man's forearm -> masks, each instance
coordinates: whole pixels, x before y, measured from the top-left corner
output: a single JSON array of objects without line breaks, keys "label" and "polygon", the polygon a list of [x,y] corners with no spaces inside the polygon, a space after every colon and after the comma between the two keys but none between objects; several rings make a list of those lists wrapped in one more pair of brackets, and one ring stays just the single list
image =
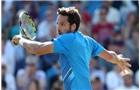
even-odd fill
[{"label": "man's forearm", "polygon": [[120,61],[119,60],[116,53],[113,51],[108,51],[112,57],[111,58],[106,61],[108,61],[112,63],[116,64]]},{"label": "man's forearm", "polygon": [[49,41],[51,42],[47,42],[41,43],[36,41],[32,41],[22,38],[21,37],[22,43],[19,41],[21,45],[22,45],[30,52],[34,54],[39,55],[50,53],[54,52],[53,51],[53,42]]},{"label": "man's forearm", "polygon": [[116,62],[117,64],[119,60],[116,53],[113,51],[104,50],[101,54],[97,55],[100,57],[106,60],[107,61],[115,64]]},{"label": "man's forearm", "polygon": [[31,53],[36,54],[35,50],[37,49],[40,43],[38,42],[27,40],[23,38],[21,38],[23,43],[23,47],[27,49],[25,50],[27,50]]}]

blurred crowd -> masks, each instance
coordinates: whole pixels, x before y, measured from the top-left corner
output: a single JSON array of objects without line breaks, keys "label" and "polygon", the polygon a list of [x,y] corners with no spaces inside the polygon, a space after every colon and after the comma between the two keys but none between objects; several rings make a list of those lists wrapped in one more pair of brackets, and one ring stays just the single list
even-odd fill
[{"label": "blurred crowd", "polygon": [[82,18],[81,23],[79,29],[84,35],[88,35],[94,39],[106,48],[106,49],[115,51],[118,54],[122,54],[126,58],[130,58],[131,60],[129,63],[132,65],[131,72],[129,72],[125,75],[123,75],[120,68],[116,65],[109,63],[102,59],[98,57],[91,57],[89,68],[90,69],[91,85],[94,90],[123,90],[127,89],[132,90],[138,90],[139,84],[139,10],[139,6],[138,1],[127,0],[117,1],[60,1],[54,0],[56,1],[36,1],[38,0],[30,1],[22,1],[6,0],[2,2],[2,22],[1,20],[2,26],[2,47],[1,59],[2,71],[1,75],[2,77],[1,81],[2,85],[2,90],[52,90],[63,90],[63,82],[61,76],[61,69],[59,63],[59,54],[47,54],[39,56],[36,56],[30,53],[21,46],[22,45],[16,46],[12,45],[11,40],[13,36],[19,34],[19,29],[18,14],[22,9],[29,13],[33,20],[37,29],[37,34],[36,41],[45,42],[57,37],[58,35],[56,29],[56,22],[55,22],[57,15],[57,9],[60,7],[65,7],[74,6],[78,9],[80,13]]}]

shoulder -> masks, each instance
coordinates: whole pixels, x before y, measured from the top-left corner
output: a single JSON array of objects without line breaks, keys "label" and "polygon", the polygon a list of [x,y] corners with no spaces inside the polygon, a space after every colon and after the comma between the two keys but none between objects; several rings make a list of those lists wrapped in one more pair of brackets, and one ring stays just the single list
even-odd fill
[{"label": "shoulder", "polygon": [[45,72],[41,70],[37,70],[36,75],[41,78],[45,78],[46,76]]},{"label": "shoulder", "polygon": [[17,77],[21,76],[25,74],[25,69],[19,69],[19,71],[17,73]]},{"label": "shoulder", "polygon": [[138,71],[137,69],[136,74],[139,74],[139,70]]},{"label": "shoulder", "polygon": [[5,79],[10,80],[14,80],[15,79],[13,75],[8,73],[6,73]]},{"label": "shoulder", "polygon": [[91,17],[90,16],[90,14],[86,11],[84,10],[83,12],[85,16]]},{"label": "shoulder", "polygon": [[115,74],[115,72],[113,71],[111,71],[107,73],[107,76],[111,77],[109,76],[114,76]]},{"label": "shoulder", "polygon": [[83,35],[85,39],[92,40],[94,40],[90,37],[91,36]]},{"label": "shoulder", "polygon": [[100,13],[100,9],[98,8],[97,10],[96,8],[94,14],[99,14]]},{"label": "shoulder", "polygon": [[38,27],[42,27],[48,23],[46,21],[42,21],[38,26]]},{"label": "shoulder", "polygon": [[99,43],[91,37],[89,36],[84,36],[86,39],[93,43]]},{"label": "shoulder", "polygon": [[126,88],[122,85],[120,85],[120,86],[114,89],[115,90],[121,90]]},{"label": "shoulder", "polygon": [[138,89],[138,87],[134,85],[133,84],[132,89]]},{"label": "shoulder", "polygon": [[119,10],[113,7],[109,7],[111,8],[109,10],[114,13],[119,13]]}]

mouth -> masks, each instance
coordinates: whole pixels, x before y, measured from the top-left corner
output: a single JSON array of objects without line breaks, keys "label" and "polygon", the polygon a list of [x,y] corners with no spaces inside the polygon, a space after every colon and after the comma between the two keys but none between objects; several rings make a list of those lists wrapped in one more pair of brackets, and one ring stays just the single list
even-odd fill
[{"label": "mouth", "polygon": [[62,33],[59,33],[60,36]]},{"label": "mouth", "polygon": [[62,32],[58,31],[58,34],[60,35],[64,34]]}]

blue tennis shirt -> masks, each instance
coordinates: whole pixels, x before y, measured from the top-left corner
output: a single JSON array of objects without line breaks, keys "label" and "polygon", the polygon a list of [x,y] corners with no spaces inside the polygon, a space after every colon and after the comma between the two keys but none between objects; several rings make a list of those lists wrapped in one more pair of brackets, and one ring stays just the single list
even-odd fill
[{"label": "blue tennis shirt", "polygon": [[87,36],[85,36],[79,31],[74,32],[76,33],[68,33],[64,34],[53,40],[54,44],[54,53],[60,53],[60,63],[62,76],[64,84],[64,89],[67,90],[92,90],[91,86],[90,79],[89,65],[91,56],[93,57],[96,56],[101,53],[104,49],[101,45],[91,38]]}]

